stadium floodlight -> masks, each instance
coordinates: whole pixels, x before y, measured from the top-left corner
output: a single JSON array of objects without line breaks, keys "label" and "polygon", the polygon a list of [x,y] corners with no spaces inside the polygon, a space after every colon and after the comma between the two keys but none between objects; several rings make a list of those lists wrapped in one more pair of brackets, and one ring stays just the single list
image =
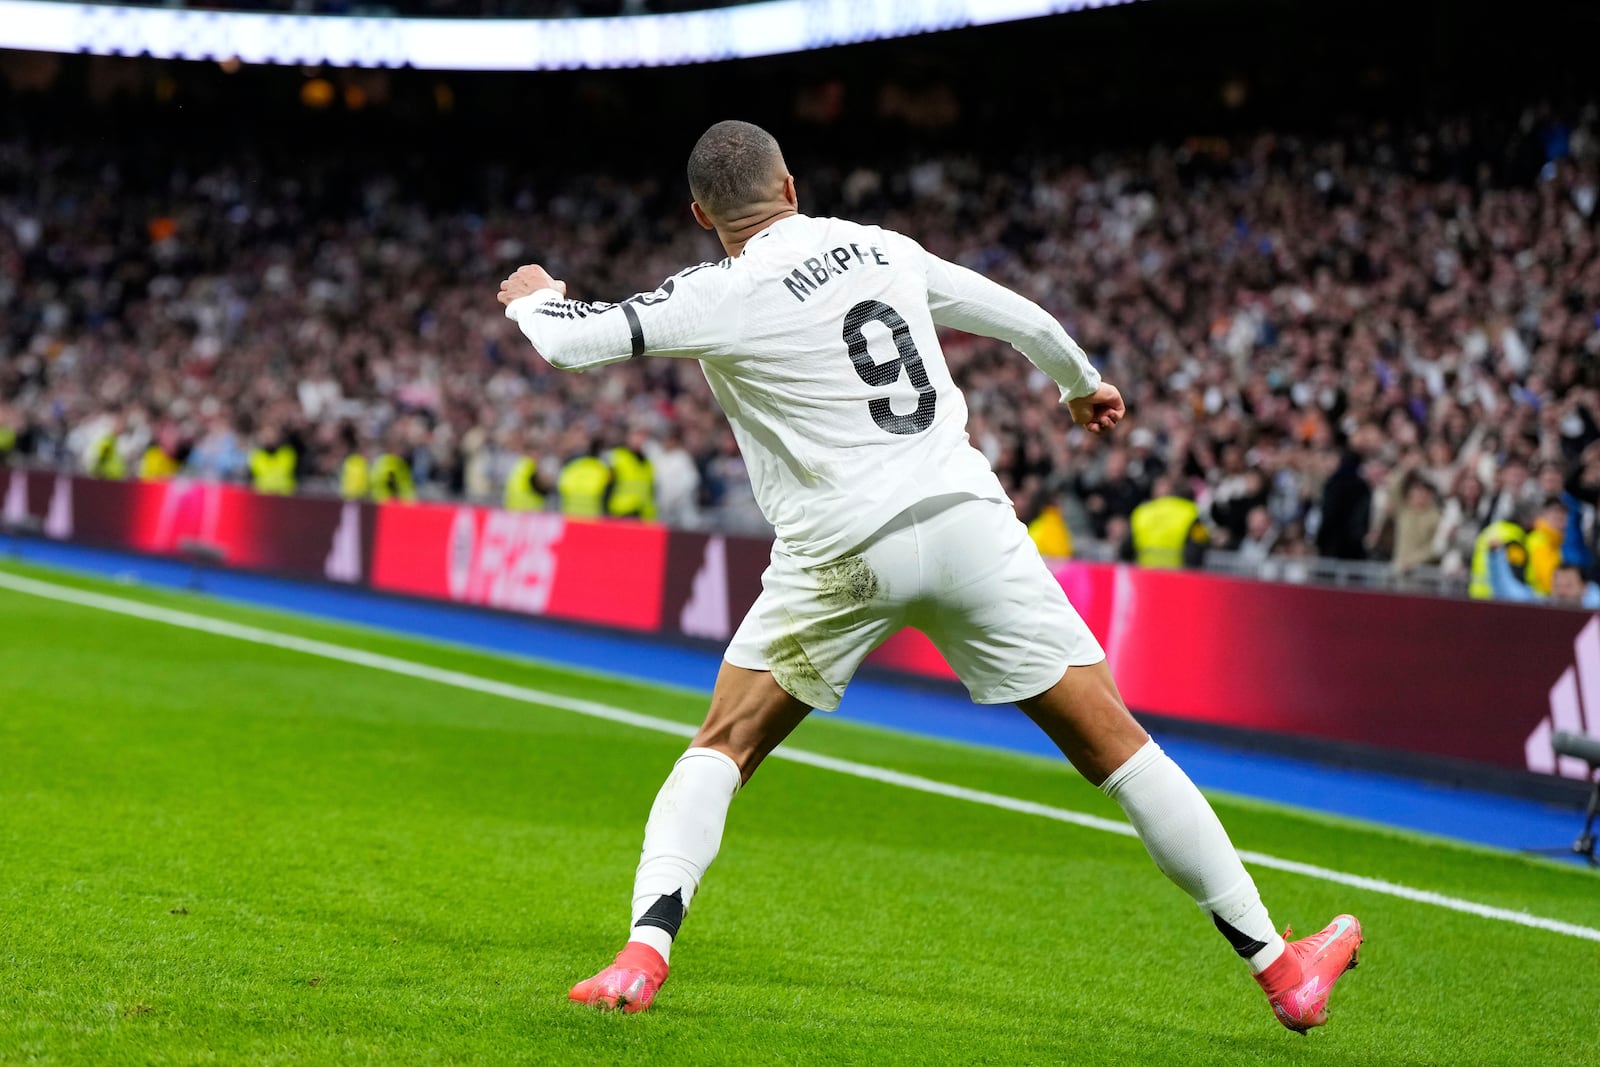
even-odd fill
[{"label": "stadium floodlight", "polygon": [[893,3],[865,3],[860,0],[766,0],[728,8],[663,15],[536,19],[316,16],[67,3],[59,0],[0,0],[0,48],[56,52],[274,64],[467,70],[543,70],[669,66],[798,52],[845,44],[1026,19],[1136,2],[1141,0],[897,0]]},{"label": "stadium floodlight", "polygon": [[[1600,738],[1558,730],[1552,737],[1552,749],[1558,756],[1568,756],[1584,761],[1589,765],[1591,774],[1600,766]],[[1591,865],[1596,865],[1596,841],[1593,824],[1600,813],[1600,778],[1593,783],[1586,812],[1586,820],[1582,831],[1571,847],[1574,853],[1585,856]]]}]

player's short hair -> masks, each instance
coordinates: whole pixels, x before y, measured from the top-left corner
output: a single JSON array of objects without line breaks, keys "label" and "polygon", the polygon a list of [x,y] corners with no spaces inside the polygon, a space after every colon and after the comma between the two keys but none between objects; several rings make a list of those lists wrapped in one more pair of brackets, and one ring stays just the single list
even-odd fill
[{"label": "player's short hair", "polygon": [[689,157],[687,172],[691,193],[702,209],[711,215],[724,216],[771,196],[770,182],[783,168],[782,154],[776,139],[764,129],[744,121],[726,120],[715,123],[699,138]]}]

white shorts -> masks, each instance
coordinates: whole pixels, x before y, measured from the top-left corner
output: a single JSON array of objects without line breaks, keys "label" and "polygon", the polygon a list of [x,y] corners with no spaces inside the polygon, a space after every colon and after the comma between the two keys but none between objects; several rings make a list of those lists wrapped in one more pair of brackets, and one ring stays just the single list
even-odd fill
[{"label": "white shorts", "polygon": [[920,502],[895,518],[849,556],[808,567],[775,544],[761,593],[730,642],[724,658],[735,667],[770,671],[782,689],[818,710],[835,710],[848,683],[868,653],[907,625],[926,633],[979,704],[999,704],[1033,697],[1056,685],[1068,667],[1099,663],[1106,654],[1066,597],[1008,504],[966,496],[945,496]]}]

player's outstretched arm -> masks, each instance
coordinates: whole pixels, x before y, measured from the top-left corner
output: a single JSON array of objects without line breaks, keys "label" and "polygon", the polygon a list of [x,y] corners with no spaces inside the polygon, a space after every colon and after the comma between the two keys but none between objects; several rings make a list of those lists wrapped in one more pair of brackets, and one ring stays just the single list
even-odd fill
[{"label": "player's outstretched arm", "polygon": [[647,354],[704,357],[728,342],[739,321],[737,313],[729,314],[728,305],[733,296],[731,286],[718,284],[717,271],[694,267],[669,279],[652,293],[637,295],[617,304],[568,300],[566,283],[553,278],[541,265],[524,265],[501,283],[498,299],[526,337],[550,364],[560,369],[581,371]]},{"label": "player's outstretched arm", "polygon": [[937,324],[1009,342],[1058,384],[1063,402],[1070,408],[1075,422],[1098,434],[1115,426],[1125,412],[1119,391],[1102,380],[1079,346],[1049,313],[1032,301],[971,270],[925,253],[930,311]]},{"label": "player's outstretched arm", "polygon": [[627,320],[619,305],[598,305],[566,300],[567,283],[553,278],[541,265],[532,264],[521,267],[502,282],[497,296],[508,318],[515,322],[544,359],[561,370],[582,370],[625,360],[633,354]]}]

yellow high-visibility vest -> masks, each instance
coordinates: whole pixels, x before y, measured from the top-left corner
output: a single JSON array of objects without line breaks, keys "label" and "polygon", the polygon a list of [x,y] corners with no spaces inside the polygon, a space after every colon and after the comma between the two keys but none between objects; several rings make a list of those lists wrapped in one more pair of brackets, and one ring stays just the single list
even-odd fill
[{"label": "yellow high-visibility vest", "polygon": [[150,445],[142,455],[138,469],[138,479],[148,481],[161,481],[168,480],[175,476],[179,468],[178,462],[159,445]]},{"label": "yellow high-visibility vest", "polygon": [[371,490],[370,465],[365,456],[359,453],[352,453],[345,458],[340,468],[340,497],[346,500],[360,500],[366,498]]},{"label": "yellow high-visibility vest", "polygon": [[1528,554],[1525,580],[1529,587],[1542,596],[1548,597],[1552,589],[1554,573],[1561,561],[1564,531],[1550,529],[1540,521],[1528,534],[1525,542]]},{"label": "yellow high-visibility vest", "polygon": [[17,436],[16,432],[12,427],[5,425],[0,425],[0,457],[3,457],[15,448]]},{"label": "yellow high-visibility vest", "polygon": [[613,488],[607,506],[609,513],[614,516],[653,520],[656,516],[653,466],[649,459],[626,448],[619,447],[611,450],[608,457],[614,478]]},{"label": "yellow high-visibility vest", "polygon": [[1529,560],[1526,531],[1518,524],[1508,521],[1499,521],[1488,526],[1476,537],[1470,571],[1469,596],[1476,599],[1492,599],[1493,593],[1488,566],[1491,543],[1497,542],[1504,546],[1508,563],[1514,575],[1521,581]]},{"label": "yellow high-visibility vest", "polygon": [[89,472],[93,477],[111,479],[123,479],[126,475],[125,464],[117,448],[117,440],[115,434],[107,434],[98,441],[92,453]]},{"label": "yellow high-visibility vest", "polygon": [[560,499],[560,509],[564,514],[583,517],[598,517],[604,513],[606,492],[612,480],[612,471],[601,459],[591,456],[582,456],[568,462],[560,473],[557,486]]},{"label": "yellow high-visibility vest", "polygon": [[382,502],[393,500],[409,501],[415,499],[415,488],[409,464],[398,454],[386,452],[380,456],[373,465],[371,473],[372,484],[371,489],[373,501]]},{"label": "yellow high-visibility vest", "polygon": [[285,443],[270,452],[259,447],[249,454],[248,462],[252,485],[257,493],[277,495],[290,495],[295,491],[297,454],[293,448]]},{"label": "yellow high-visibility vest", "polygon": [[1070,558],[1072,554],[1072,538],[1059,507],[1049,504],[1027,526],[1029,535],[1042,556],[1053,558]]},{"label": "yellow high-visibility vest", "polygon": [[1129,518],[1137,563],[1145,567],[1175,569],[1184,565],[1184,551],[1199,515],[1198,506],[1192,501],[1177,496],[1167,496],[1148,501],[1136,507]]},{"label": "yellow high-visibility vest", "polygon": [[506,510],[543,510],[546,504],[545,497],[536,489],[537,462],[534,458],[523,456],[512,468],[505,487],[504,506]]}]

